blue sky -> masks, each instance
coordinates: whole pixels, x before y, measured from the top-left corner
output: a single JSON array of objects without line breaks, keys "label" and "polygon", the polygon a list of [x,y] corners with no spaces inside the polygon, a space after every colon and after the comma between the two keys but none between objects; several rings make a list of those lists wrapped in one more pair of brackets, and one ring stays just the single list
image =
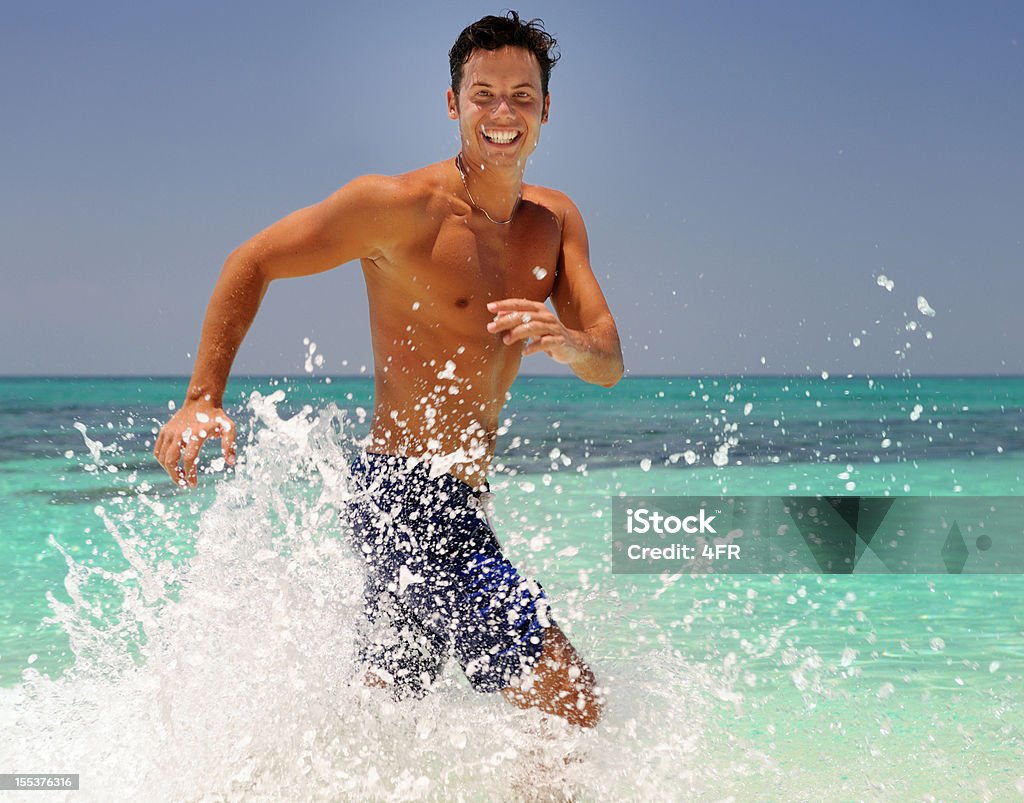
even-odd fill
[{"label": "blue sky", "polygon": [[[1024,4],[1007,2],[676,3],[537,2],[518,7],[523,15],[542,17],[561,43],[562,59],[551,76],[552,110],[526,180],[563,189],[576,201],[589,225],[593,263],[619,322],[628,368],[635,373],[1024,373],[1020,311],[1024,283]],[[360,173],[400,173],[455,154],[457,129],[444,113],[448,50],[463,25],[502,8],[472,3],[53,3],[7,8],[0,52],[0,234],[2,374],[182,374],[190,372],[203,312],[222,261],[236,245],[289,211],[313,203]],[[346,373],[371,362],[365,298],[358,268],[350,264],[322,276],[274,283],[236,363],[237,373],[301,373],[307,336],[327,359],[322,372]],[[563,371],[541,355],[523,363],[533,373]],[[917,297],[924,296],[936,315],[921,315]],[[876,283],[882,273],[894,282],[890,292]]]}]

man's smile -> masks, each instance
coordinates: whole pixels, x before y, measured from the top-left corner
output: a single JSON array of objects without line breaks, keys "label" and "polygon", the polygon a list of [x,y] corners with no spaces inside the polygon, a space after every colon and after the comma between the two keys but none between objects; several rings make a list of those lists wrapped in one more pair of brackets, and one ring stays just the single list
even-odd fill
[{"label": "man's smile", "polygon": [[517,140],[521,132],[510,129],[492,128],[490,129],[485,126],[481,126],[481,131],[484,137],[490,142],[496,144],[509,144]]}]

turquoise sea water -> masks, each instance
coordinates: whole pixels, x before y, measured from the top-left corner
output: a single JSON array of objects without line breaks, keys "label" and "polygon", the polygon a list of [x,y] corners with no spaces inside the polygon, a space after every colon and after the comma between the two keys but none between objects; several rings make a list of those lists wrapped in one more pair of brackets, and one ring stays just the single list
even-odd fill
[{"label": "turquoise sea water", "polygon": [[583,799],[1011,799],[1024,794],[1024,735],[1020,724],[1024,662],[1024,582],[1019,575],[696,576],[618,575],[611,572],[611,506],[615,495],[771,495],[1020,496],[1024,487],[1024,378],[838,377],[635,377],[608,391],[563,378],[521,378],[514,386],[496,462],[496,530],[514,561],[543,583],[559,621],[594,667],[609,696],[607,718],[594,734],[537,734],[538,723],[495,698],[474,695],[453,669],[445,687],[423,702],[394,706],[352,683],[350,641],[358,591],[354,564],[338,538],[345,462],[368,427],[371,380],[235,378],[227,393],[246,443],[237,471],[202,474],[198,491],[174,490],[150,457],[150,439],[186,386],[183,378],[0,379],[0,722],[11,736],[0,749],[0,772],[81,772],[83,788],[68,799],[130,799],[132,790],[159,789],[155,799],[323,798],[487,799],[570,795]]}]

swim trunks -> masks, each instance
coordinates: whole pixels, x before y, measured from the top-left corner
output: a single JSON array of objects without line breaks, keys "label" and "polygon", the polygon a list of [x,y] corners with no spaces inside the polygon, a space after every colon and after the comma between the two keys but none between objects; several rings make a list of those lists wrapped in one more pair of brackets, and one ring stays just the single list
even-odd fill
[{"label": "swim trunks", "polygon": [[543,646],[544,630],[550,623],[545,595],[539,584],[523,577],[503,555],[485,514],[486,495],[447,473],[432,477],[429,464],[410,458],[365,452],[350,465],[352,497],[348,505],[354,547],[366,562],[364,597],[367,622],[359,650],[369,669],[392,687],[396,697],[422,696],[437,679],[448,656],[453,654],[476,691],[493,692],[512,686],[518,677],[537,662]]}]

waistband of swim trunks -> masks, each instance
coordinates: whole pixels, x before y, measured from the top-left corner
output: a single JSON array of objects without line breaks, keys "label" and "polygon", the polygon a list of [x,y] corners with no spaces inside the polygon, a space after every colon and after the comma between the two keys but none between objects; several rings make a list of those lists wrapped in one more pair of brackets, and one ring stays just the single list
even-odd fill
[{"label": "waistband of swim trunks", "polygon": [[490,486],[486,483],[475,488],[462,480],[447,472],[431,476],[431,465],[429,460],[412,456],[397,455],[364,451],[355,459],[354,464],[361,464],[363,468],[369,471],[382,472],[393,469],[408,477],[418,477],[424,481],[433,483],[457,494],[472,496],[479,500],[486,494],[490,494]]}]

